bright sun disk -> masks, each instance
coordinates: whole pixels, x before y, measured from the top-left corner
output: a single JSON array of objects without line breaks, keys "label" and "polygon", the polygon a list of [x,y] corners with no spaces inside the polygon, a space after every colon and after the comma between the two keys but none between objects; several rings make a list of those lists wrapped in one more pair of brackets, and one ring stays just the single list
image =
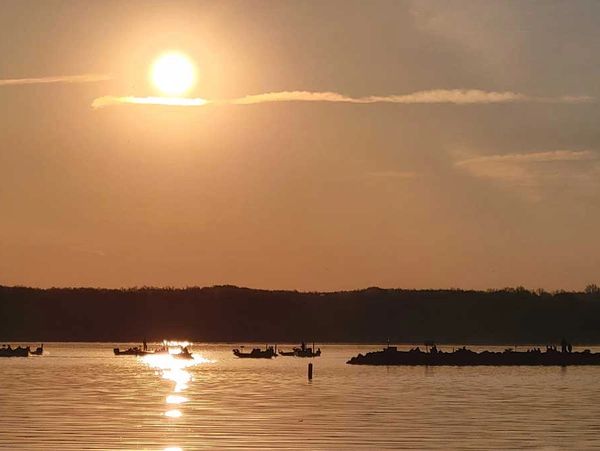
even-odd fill
[{"label": "bright sun disk", "polygon": [[171,96],[179,96],[185,93],[194,85],[196,78],[196,73],[195,68],[191,60],[184,54],[177,52],[170,52],[159,57],[154,63],[151,70],[151,78],[154,85],[164,94]]}]

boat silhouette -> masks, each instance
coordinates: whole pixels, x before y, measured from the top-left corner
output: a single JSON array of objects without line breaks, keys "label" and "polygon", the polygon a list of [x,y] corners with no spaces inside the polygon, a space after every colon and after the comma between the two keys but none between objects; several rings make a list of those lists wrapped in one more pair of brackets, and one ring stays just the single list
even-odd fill
[{"label": "boat silhouette", "polygon": [[[134,346],[136,347],[131,347],[125,350],[120,350],[120,348],[113,348],[114,355],[121,356],[134,356],[157,355],[172,355],[173,357],[185,359],[191,359],[193,358],[191,354],[187,348],[180,345],[174,346],[169,346],[164,344],[156,349],[150,350],[145,343],[142,347]],[[169,349],[174,347],[178,347],[182,351],[178,353],[171,353]]]},{"label": "boat silhouette", "polygon": [[193,360],[193,356],[191,352],[189,351],[187,346],[183,347],[181,347],[181,352],[177,353],[171,354],[172,357],[179,359],[189,360]]},{"label": "boat silhouette", "polygon": [[243,352],[238,349],[233,349],[233,353],[236,357],[243,358],[256,358],[254,359],[263,358],[271,359],[273,357],[277,357],[277,353],[274,347],[270,346],[263,350],[259,348],[255,348],[250,352]]},{"label": "boat silhouette", "polygon": [[292,351],[279,351],[279,355],[285,356],[307,357],[311,358],[320,356],[321,352],[320,348],[315,351],[314,342],[312,348],[306,346],[306,345],[303,341],[299,347],[294,347]]},{"label": "boat silhouette", "polygon": [[125,350],[120,350],[120,348],[114,348],[113,351],[115,355],[120,356],[125,355],[138,356],[142,356],[156,353],[153,351],[145,351],[137,347],[132,347],[134,348],[129,348]]},{"label": "boat silhouette", "polygon": [[33,351],[30,350],[30,355],[43,355],[44,351],[43,347],[43,343]]}]

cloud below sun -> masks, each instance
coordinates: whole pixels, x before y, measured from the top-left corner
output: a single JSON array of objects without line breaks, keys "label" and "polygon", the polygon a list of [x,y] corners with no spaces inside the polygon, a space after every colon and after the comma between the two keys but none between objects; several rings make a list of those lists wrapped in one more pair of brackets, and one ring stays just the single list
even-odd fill
[{"label": "cloud below sun", "polygon": [[92,107],[96,109],[110,106],[126,104],[180,106],[229,105],[244,105],[281,102],[324,102],[366,104],[386,103],[403,104],[455,104],[459,105],[476,104],[511,103],[531,102],[554,103],[584,103],[593,102],[593,98],[585,96],[535,97],[508,91],[501,92],[470,89],[434,89],[436,90],[419,91],[407,94],[396,95],[353,97],[335,92],[285,91],[250,95],[238,98],[213,100],[198,98],[170,97],[163,97],[105,96],[97,98],[92,102]]},{"label": "cloud below sun", "polygon": [[[377,95],[358,97],[354,97],[336,92],[326,91],[281,91],[249,95],[237,98],[223,99],[210,99],[182,97],[150,96],[146,97],[130,96],[117,96],[109,95],[95,98],[91,105],[95,109],[124,104],[193,107],[209,105],[246,105],[283,102],[322,102],[364,104],[380,104],[384,103],[401,104],[453,104],[458,105],[481,104],[514,103],[525,103],[529,102],[575,104],[595,102],[595,98],[587,96],[569,96],[547,97],[532,96],[521,93],[509,91],[488,91],[477,89],[434,89],[413,92],[407,94]],[[107,81],[114,78],[108,74],[100,74],[90,73],[87,74],[22,78],[0,79],[0,86],[11,86],[60,83],[73,84]]]}]

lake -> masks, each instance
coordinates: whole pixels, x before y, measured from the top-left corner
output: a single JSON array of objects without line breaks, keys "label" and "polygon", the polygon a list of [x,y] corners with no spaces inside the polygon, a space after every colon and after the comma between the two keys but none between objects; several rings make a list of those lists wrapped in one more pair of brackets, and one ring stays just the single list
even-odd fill
[{"label": "lake", "polygon": [[[358,353],[378,349],[383,345],[320,345],[324,355],[313,360],[281,356],[271,360],[237,359],[230,350],[238,345],[192,344],[196,359],[191,363],[166,357],[113,356],[113,346],[125,348],[133,344],[91,343],[45,343],[45,357],[0,358],[0,449],[58,450],[89,449],[197,450],[221,447],[231,449],[265,448],[300,449],[401,449],[591,449],[600,447],[600,367],[374,367],[345,365],[346,360]],[[314,380],[307,381],[307,364],[314,362]]]}]

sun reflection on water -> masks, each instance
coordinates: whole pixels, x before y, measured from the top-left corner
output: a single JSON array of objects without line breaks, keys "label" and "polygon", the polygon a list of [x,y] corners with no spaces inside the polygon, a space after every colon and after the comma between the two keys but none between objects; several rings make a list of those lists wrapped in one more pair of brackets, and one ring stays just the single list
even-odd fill
[{"label": "sun reflection on water", "polygon": [[[178,404],[182,404],[188,401],[188,398],[173,393],[179,393],[188,388],[188,384],[193,380],[192,373],[187,369],[192,366],[200,364],[211,363],[212,361],[203,357],[198,354],[192,354],[192,358],[182,358],[178,354],[182,351],[180,346],[173,352],[171,347],[169,347],[169,353],[163,353],[149,354],[142,357],[143,362],[150,367],[156,369],[156,373],[163,379],[174,382],[173,392],[166,397],[166,405]],[[184,414],[178,409],[171,409],[164,412],[164,416],[171,418],[179,418]],[[171,342],[167,342],[166,346],[172,346]],[[182,343],[177,343],[178,347]]]},{"label": "sun reflection on water", "polygon": [[178,352],[169,350],[169,354],[164,353],[156,354],[149,354],[142,357],[143,361],[149,366],[161,370],[182,369],[199,364],[206,363],[210,363],[214,362],[198,354],[192,354],[193,359],[183,359],[177,358]]},{"label": "sun reflection on water", "polygon": [[165,411],[165,416],[172,418],[178,418],[182,416],[182,412],[180,410],[176,409],[173,409],[166,412]]},{"label": "sun reflection on water", "polygon": [[163,340],[163,345],[170,347],[187,347],[191,345],[192,343],[185,341],[167,340]]},{"label": "sun reflection on water", "polygon": [[177,395],[170,395],[166,397],[166,403],[169,404],[181,404],[186,402],[189,400],[186,397]]},{"label": "sun reflection on water", "polygon": [[188,382],[192,381],[192,376],[188,371],[181,369],[173,369],[171,370],[164,370],[162,376],[165,379],[173,381],[175,383],[174,392],[178,393],[188,388]]}]

